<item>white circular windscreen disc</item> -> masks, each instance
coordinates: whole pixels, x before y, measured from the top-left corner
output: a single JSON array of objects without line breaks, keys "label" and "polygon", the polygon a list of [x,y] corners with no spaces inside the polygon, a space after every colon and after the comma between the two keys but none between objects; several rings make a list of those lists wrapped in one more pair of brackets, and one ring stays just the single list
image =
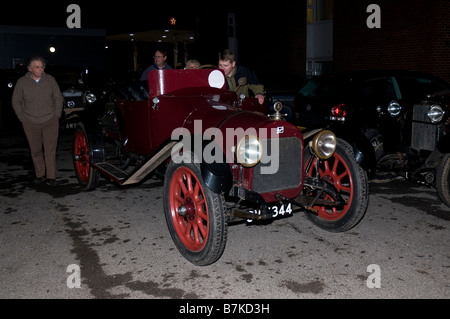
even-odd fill
[{"label": "white circular windscreen disc", "polygon": [[222,72],[218,70],[214,70],[209,74],[208,81],[210,87],[217,88],[221,89],[224,85],[225,84],[225,80],[224,76]]}]

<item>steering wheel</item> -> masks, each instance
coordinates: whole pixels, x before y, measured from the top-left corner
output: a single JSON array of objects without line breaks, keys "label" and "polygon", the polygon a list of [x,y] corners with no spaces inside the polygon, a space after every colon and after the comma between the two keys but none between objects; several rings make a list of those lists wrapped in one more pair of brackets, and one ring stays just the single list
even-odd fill
[{"label": "steering wheel", "polygon": [[204,64],[206,65],[202,65],[197,68],[198,69],[217,69],[218,67],[214,65],[210,64]]}]

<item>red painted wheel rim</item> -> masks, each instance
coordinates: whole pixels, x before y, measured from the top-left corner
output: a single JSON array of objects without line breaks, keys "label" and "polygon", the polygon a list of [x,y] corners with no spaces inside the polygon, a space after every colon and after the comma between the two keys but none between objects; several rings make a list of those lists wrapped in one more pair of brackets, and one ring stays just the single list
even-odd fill
[{"label": "red painted wheel rim", "polygon": [[87,142],[84,133],[81,131],[77,131],[75,138],[74,149],[75,163],[79,178],[82,183],[87,183],[89,179],[89,168],[90,170],[89,162],[89,158]]},{"label": "red painted wheel rim", "polygon": [[[320,161],[319,168],[319,175],[321,179],[325,179],[334,186],[341,195],[348,203],[342,207],[336,207],[314,206],[314,209],[318,210],[318,216],[323,219],[332,221],[340,219],[346,214],[350,207],[352,202],[354,192],[352,174],[351,176],[350,170],[347,164],[339,154],[335,153],[330,159],[324,161]],[[317,170],[317,163],[314,159],[316,158],[311,158],[312,164],[307,174],[309,176],[313,176]],[[333,199],[327,194],[324,199],[329,200]]]},{"label": "red painted wheel rim", "polygon": [[174,173],[171,180],[169,197],[171,216],[176,233],[183,244],[186,248],[194,252],[201,251],[206,245],[209,234],[209,220],[208,209],[203,189],[196,175],[188,167],[180,167]]}]

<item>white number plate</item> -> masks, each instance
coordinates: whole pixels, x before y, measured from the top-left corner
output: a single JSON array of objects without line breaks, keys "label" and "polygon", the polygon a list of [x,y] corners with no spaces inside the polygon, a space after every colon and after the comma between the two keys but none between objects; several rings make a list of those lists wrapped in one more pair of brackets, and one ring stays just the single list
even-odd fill
[{"label": "white number plate", "polygon": [[[287,215],[292,215],[292,207],[291,203],[286,204],[288,205],[275,205],[268,208],[271,209],[273,213],[272,217],[274,218]],[[251,210],[250,213],[258,215],[261,215],[261,210]],[[250,219],[247,219],[248,222],[252,222],[254,220]]]}]

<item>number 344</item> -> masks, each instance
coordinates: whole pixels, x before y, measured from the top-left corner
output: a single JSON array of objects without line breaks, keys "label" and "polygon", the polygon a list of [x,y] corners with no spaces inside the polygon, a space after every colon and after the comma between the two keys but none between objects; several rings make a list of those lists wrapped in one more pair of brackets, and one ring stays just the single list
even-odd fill
[{"label": "number 344", "polygon": [[[272,217],[274,218],[286,215],[292,215],[292,206],[290,202],[289,204],[285,205],[277,205],[270,207],[273,213]],[[257,211],[250,211],[250,213],[261,215],[261,211],[259,210]],[[248,222],[250,222],[253,220],[249,219]]]}]

